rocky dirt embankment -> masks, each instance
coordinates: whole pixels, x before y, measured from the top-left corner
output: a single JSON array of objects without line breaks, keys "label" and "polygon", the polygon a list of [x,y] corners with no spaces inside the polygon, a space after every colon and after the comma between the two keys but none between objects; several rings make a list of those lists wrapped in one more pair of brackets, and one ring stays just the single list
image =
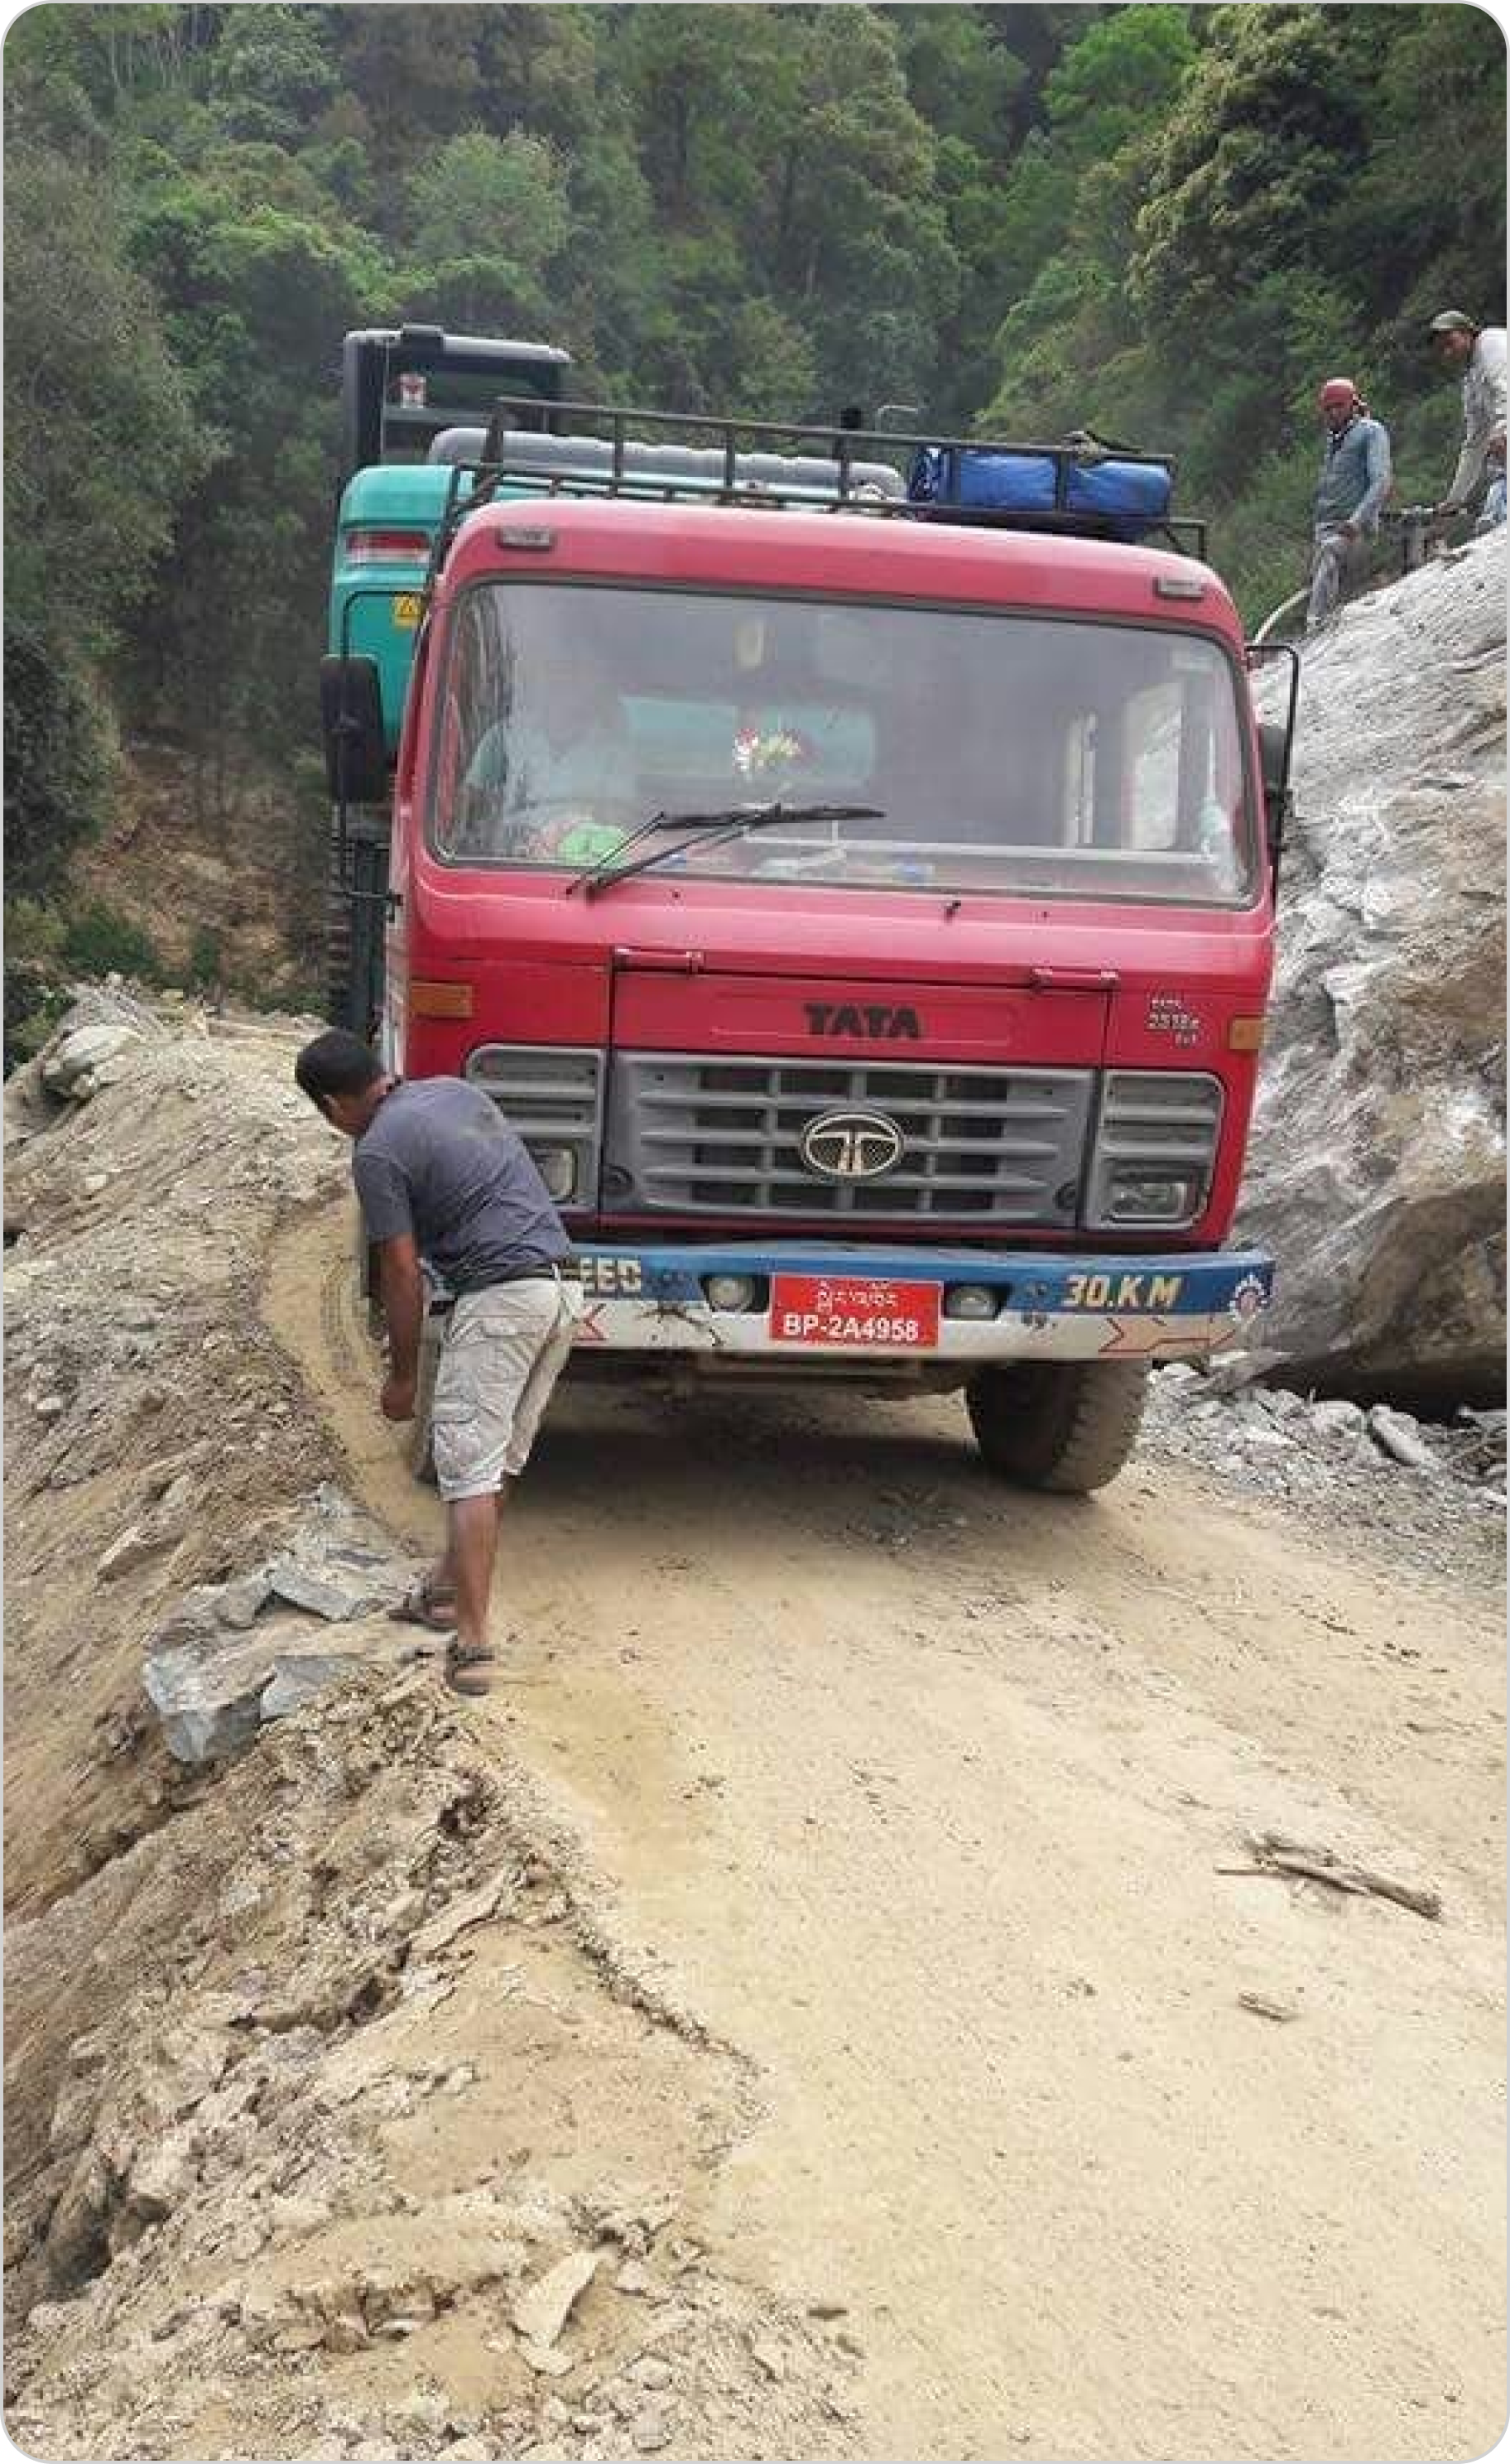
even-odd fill
[{"label": "rocky dirt embankment", "polygon": [[1505,536],[1503,530],[1346,608],[1327,633],[1304,648],[1295,778],[1297,807],[1282,864],[1277,977],[1239,1232],[1272,1248],[1280,1264],[1276,1307],[1263,1331],[1277,1375],[1339,1395],[1445,1406],[1496,1403],[1503,1396],[1504,1312],[1505,658]]},{"label": "rocky dirt embankment", "polygon": [[513,1758],[467,1721],[384,1614],[407,1561],[338,1485],[344,1467],[256,1308],[274,1225],[340,1191],[346,1156],[290,1082],[301,1023],[220,1020],[96,993],[9,1090],[7,1815],[7,2427],[28,2453],[74,2456],[489,2457],[531,2453],[811,2454],[838,2449],[850,2412],[841,2304],[825,2319],[759,2295],[709,2263],[698,2222],[721,2161],[755,2111],[749,2079],[622,1955]]},{"label": "rocky dirt embankment", "polygon": [[257,1322],[255,1300],[266,1244],[280,1212],[337,1191],[340,1161],[288,1077],[298,1023],[212,1037],[206,1017],[103,990],[90,995],[45,1055],[7,1085],[6,1263],[10,1548],[6,1676],[11,1798],[9,1883],[11,1904],[31,1905],[77,1881],[173,1800],[174,1768],[156,1743],[116,1755],[141,1724],[142,1642],[155,1618],[195,1586],[235,1574],[282,1543],[294,1504],[322,1480],[327,1456],[295,1372]]}]

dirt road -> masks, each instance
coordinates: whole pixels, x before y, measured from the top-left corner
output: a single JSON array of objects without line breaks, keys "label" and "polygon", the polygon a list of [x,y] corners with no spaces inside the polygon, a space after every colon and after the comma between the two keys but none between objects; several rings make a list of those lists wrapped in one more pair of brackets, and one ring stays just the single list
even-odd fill
[{"label": "dirt road", "polygon": [[[834,2452],[873,2457],[1469,2456],[1494,2443],[1502,2420],[1501,1625],[1492,1594],[1377,1563],[1149,1463],[1093,1505],[1019,1497],[985,1480],[953,1406],[741,1397],[677,1407],[587,1389],[563,1392],[505,1539],[512,1678],[475,1716],[533,1771],[580,1841],[593,1889],[640,1967],[749,2067],[762,2117],[720,2164],[708,2226],[724,2270],[843,2319],[860,2356],[857,2418],[835,2431]],[[341,1234],[331,1214],[298,1224],[276,1252],[265,1314],[302,1369],[366,1503],[421,1546],[439,1526],[373,1411],[371,1356],[351,1311]],[[1439,1924],[1390,1903],[1242,1873],[1246,1833],[1278,1829],[1443,1893]]]}]

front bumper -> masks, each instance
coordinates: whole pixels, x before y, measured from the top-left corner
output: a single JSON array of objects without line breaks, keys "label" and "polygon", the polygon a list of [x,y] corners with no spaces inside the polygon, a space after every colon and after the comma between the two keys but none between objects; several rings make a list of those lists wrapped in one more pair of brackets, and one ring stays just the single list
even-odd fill
[{"label": "front bumper", "polygon": [[[1233,1344],[1270,1302],[1273,1263],[1259,1251],[1160,1255],[1011,1253],[819,1243],[627,1245],[585,1243],[577,1252],[584,1303],[576,1340],[580,1353],[683,1353],[811,1362],[958,1367],[1017,1360],[1199,1359]],[[942,1288],[937,1339],[921,1345],[782,1340],[767,1296],[773,1277],[826,1278],[840,1293],[856,1286],[936,1285]],[[755,1277],[763,1304],[747,1309],[713,1309],[707,1294],[712,1276]],[[958,1319],[947,1313],[949,1290],[958,1285],[989,1287],[998,1301],[995,1316]]]}]

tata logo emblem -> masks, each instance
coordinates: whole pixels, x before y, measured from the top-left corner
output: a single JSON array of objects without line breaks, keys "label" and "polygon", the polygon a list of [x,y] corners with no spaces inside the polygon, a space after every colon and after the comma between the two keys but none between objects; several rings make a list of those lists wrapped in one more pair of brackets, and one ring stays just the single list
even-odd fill
[{"label": "tata logo emblem", "polygon": [[877,1112],[835,1111],[819,1116],[806,1124],[799,1135],[799,1150],[804,1163],[814,1173],[837,1181],[868,1181],[891,1172],[904,1157],[904,1135],[894,1121]]},{"label": "tata logo emblem", "polygon": [[816,1037],[862,1038],[873,1041],[921,1040],[922,1029],[916,1009],[904,1005],[809,1002],[803,1004],[810,1034]]}]

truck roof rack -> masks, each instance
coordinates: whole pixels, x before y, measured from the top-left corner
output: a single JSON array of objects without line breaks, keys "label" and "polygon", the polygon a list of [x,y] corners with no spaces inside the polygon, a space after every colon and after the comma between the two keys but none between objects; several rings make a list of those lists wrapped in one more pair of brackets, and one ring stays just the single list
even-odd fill
[{"label": "truck roof rack", "polygon": [[[1066,474],[1107,458],[1171,472],[1171,456],[1141,454],[1084,435],[1052,446],[922,435],[851,426],[770,421],[557,399],[544,411],[536,395],[498,395],[486,430],[454,429],[436,442],[452,473],[431,571],[439,569],[460,518],[509,486],[527,485],[534,494],[857,514],[877,517],[1126,541],[1126,527],[1113,517],[1064,507]],[[1024,456],[1053,467],[1053,504],[1022,511],[911,498],[894,455],[908,464],[921,454]],[[1145,527],[1144,538],[1204,560],[1208,537],[1205,518],[1164,515]]]}]

